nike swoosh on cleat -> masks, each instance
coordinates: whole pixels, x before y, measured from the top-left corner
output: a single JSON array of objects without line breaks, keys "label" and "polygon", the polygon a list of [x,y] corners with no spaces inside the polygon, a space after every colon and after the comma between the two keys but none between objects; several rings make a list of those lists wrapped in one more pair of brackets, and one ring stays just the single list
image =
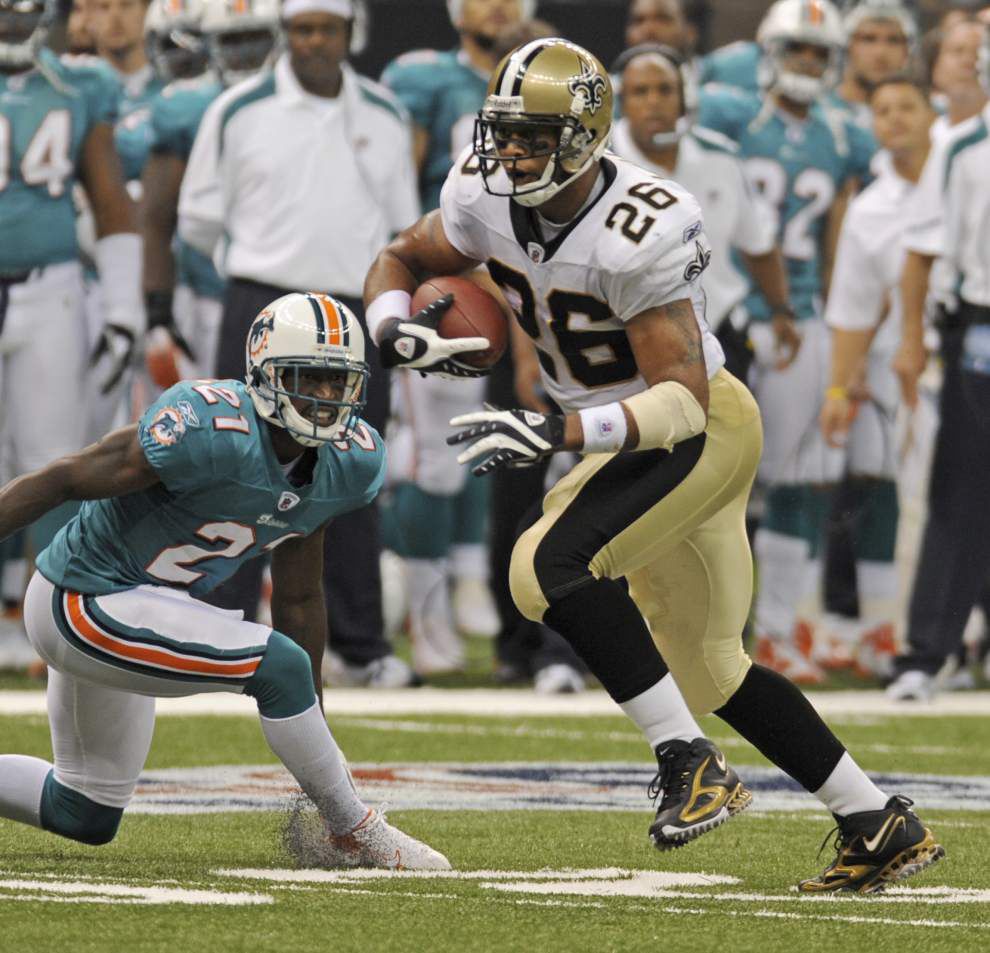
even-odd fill
[{"label": "nike swoosh on cleat", "polygon": [[873,838],[863,838],[864,845],[869,852],[875,852],[879,847],[891,825],[899,821],[903,822],[903,817],[895,815],[890,815]]}]

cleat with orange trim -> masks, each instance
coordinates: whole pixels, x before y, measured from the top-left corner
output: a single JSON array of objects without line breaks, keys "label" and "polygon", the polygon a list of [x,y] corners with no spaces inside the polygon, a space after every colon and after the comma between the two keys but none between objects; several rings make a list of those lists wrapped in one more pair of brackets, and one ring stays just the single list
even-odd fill
[{"label": "cleat with orange trim", "polygon": [[855,673],[861,677],[868,678],[874,677],[891,678],[894,671],[894,660],[897,652],[893,624],[880,624],[866,632],[861,638],[856,656]]},{"label": "cleat with orange trim", "polygon": [[[944,848],[936,842],[932,833],[910,809],[914,802],[898,794],[890,798],[883,810],[857,813],[837,818],[836,858],[818,877],[800,882],[798,890],[805,893],[822,893],[844,891],[866,894],[881,892],[888,884],[909,878],[945,856]],[[831,835],[831,831],[822,844],[823,849]]]},{"label": "cleat with orange trim", "polygon": [[400,870],[449,870],[452,866],[445,856],[387,823],[384,813],[369,808],[368,814],[352,831],[343,835],[327,835],[327,847],[329,854],[325,862],[328,867],[393,869]]},{"label": "cleat with orange trim", "polygon": [[654,821],[649,830],[651,840],[658,850],[668,850],[680,847],[723,824],[731,817],[748,807],[752,800],[752,795],[715,745],[705,738],[698,738],[689,743],[681,740],[667,742],[656,749],[659,769],[647,791],[653,799],[661,798]]},{"label": "cleat with orange trim", "polygon": [[798,649],[788,642],[765,635],[757,636],[753,658],[755,662],[783,675],[797,685],[814,686],[824,684],[826,674],[812,661],[804,657]]}]

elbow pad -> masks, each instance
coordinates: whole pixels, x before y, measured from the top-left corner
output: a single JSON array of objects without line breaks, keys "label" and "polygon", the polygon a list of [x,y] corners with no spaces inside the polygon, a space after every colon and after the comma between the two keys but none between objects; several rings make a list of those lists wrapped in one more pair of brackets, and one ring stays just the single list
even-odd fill
[{"label": "elbow pad", "polygon": [[703,433],[707,423],[707,415],[692,393],[680,383],[672,381],[663,381],[633,396],[622,401],[635,420],[639,431],[639,441],[635,449],[640,450],[660,448],[669,450],[677,443]]}]

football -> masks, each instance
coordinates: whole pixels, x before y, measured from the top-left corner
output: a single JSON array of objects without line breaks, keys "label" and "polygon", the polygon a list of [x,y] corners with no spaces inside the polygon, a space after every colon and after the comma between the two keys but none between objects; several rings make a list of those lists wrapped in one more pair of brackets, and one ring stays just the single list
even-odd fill
[{"label": "football", "polygon": [[448,338],[481,336],[488,339],[489,347],[483,350],[464,352],[455,357],[458,361],[476,368],[489,369],[497,362],[504,352],[507,344],[508,328],[504,313],[498,302],[491,294],[468,279],[457,277],[435,277],[424,282],[416,291],[412,300],[412,313],[417,312],[445,294],[453,294],[455,300],[442,317],[438,330],[441,337]]}]

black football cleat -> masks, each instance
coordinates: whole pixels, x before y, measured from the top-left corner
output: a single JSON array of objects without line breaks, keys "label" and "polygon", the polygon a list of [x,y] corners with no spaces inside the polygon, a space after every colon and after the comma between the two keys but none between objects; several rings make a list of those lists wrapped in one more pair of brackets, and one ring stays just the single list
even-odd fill
[{"label": "black football cleat", "polygon": [[[837,834],[834,845],[838,856],[818,877],[800,882],[799,891],[806,893],[848,891],[864,894],[881,892],[888,884],[908,878],[941,859],[945,854],[944,848],[936,842],[932,833],[909,808],[914,804],[909,798],[897,795],[890,798],[883,810],[856,813],[837,818]],[[827,843],[830,833],[822,846]]]},{"label": "black football cleat", "polygon": [[668,850],[680,847],[721,825],[731,817],[748,807],[752,800],[752,795],[715,745],[705,738],[698,738],[689,743],[682,740],[668,742],[656,748],[659,770],[647,790],[652,799],[660,798],[655,819],[649,830],[650,839],[658,850]]}]

